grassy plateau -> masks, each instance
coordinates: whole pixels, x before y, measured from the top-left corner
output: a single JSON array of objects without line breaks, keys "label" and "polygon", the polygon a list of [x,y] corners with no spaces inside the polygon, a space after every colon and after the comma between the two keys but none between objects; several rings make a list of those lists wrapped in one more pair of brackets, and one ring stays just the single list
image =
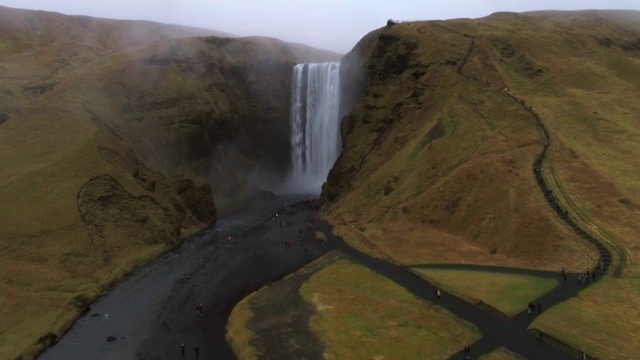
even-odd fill
[{"label": "grassy plateau", "polygon": [[511,351],[504,347],[501,347],[496,350],[488,354],[480,356],[478,360],[526,360],[523,357]]},{"label": "grassy plateau", "polygon": [[493,307],[508,316],[513,316],[525,310],[528,303],[545,294],[559,284],[558,279],[525,275],[476,270],[450,270],[413,268],[415,272],[438,285],[444,290],[465,298],[474,303],[481,301]]},{"label": "grassy plateau", "polygon": [[[457,352],[465,344],[478,340],[482,336],[474,327],[438,306],[417,298],[398,285],[371,271],[349,261],[338,253],[331,253],[299,272],[244,299],[233,311],[228,327],[228,337],[239,355],[243,359],[260,358],[260,354],[272,356],[279,354],[286,357],[302,354],[300,347],[305,348],[307,357],[311,348],[315,350],[315,356],[330,359],[359,358],[399,358],[408,359],[445,358]],[[287,338],[278,340],[280,332],[288,332]]]}]

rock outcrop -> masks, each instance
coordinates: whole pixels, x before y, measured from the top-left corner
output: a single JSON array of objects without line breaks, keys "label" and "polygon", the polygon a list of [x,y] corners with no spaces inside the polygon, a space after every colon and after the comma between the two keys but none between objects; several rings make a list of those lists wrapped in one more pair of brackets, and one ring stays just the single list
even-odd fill
[{"label": "rock outcrop", "polygon": [[250,181],[256,173],[283,174],[290,164],[289,124],[291,75],[293,66],[300,62],[335,60],[338,55],[266,38],[245,38],[239,39],[206,37],[169,41],[151,45],[105,69],[102,73],[90,74],[83,80],[82,93],[96,93],[95,101],[84,103],[85,110],[91,113],[94,120],[130,146],[150,165],[165,170],[173,180],[183,177],[216,179],[215,184],[211,183],[214,195],[225,203],[257,190]]},{"label": "rock outcrop", "polygon": [[212,225],[217,220],[217,213],[213,199],[211,186],[208,184],[202,184],[197,187],[192,179],[182,179],[174,182],[177,193],[187,208],[192,213],[196,220],[202,223]]}]

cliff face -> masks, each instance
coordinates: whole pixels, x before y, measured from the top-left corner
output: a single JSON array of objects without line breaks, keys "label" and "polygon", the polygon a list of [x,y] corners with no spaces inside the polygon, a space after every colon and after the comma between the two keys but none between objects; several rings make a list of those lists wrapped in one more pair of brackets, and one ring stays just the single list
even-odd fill
[{"label": "cliff face", "polygon": [[62,333],[77,315],[107,286],[141,264],[176,245],[187,236],[216,222],[217,208],[249,196],[253,190],[250,177],[258,173],[279,173],[288,166],[288,98],[292,66],[299,62],[335,60],[337,55],[272,39],[254,38],[235,39],[214,37],[213,31],[143,22],[118,21],[0,8],[0,165],[0,305],[4,317],[0,324],[0,358],[30,357]]},{"label": "cliff face", "polygon": [[[626,144],[638,129],[612,119],[634,109],[635,105],[611,108],[604,105],[605,97],[614,103],[619,95],[636,97],[635,77],[621,75],[620,65],[629,71],[637,61],[634,45],[639,25],[633,14],[610,12],[498,14],[483,19],[401,23],[370,34],[342,61],[357,58],[361,73],[345,81],[358,85],[365,76],[363,95],[342,122],[344,149],[323,189],[324,216],[338,226],[338,231],[362,248],[406,264],[431,262],[482,263],[556,269],[558,262],[587,266],[596,254],[560,222],[539,192],[531,167],[544,142],[530,113],[504,91],[505,86],[545,119],[555,145],[551,171],[571,179],[571,183],[591,183],[596,178],[609,185],[602,187],[614,198],[625,198],[635,205],[640,199],[619,170],[629,168],[623,151],[594,132],[594,127],[605,128],[594,116],[608,119],[607,137],[616,132]],[[603,199],[589,196],[581,189],[574,189],[582,204],[590,208]],[[577,161],[589,170],[590,176],[578,180],[580,176],[568,171]],[[607,147],[607,156],[595,156],[587,144]],[[596,100],[588,89],[604,97]],[[613,201],[612,208],[623,210]],[[569,129],[579,129],[579,135]]]},{"label": "cliff face", "polygon": [[297,45],[290,45],[274,39],[256,38],[236,39],[209,37],[169,41],[149,46],[132,56],[119,60],[103,72],[88,75],[80,92],[92,94],[95,101],[87,102],[85,107],[97,121],[135,149],[143,157],[172,177],[189,176],[211,182],[216,198],[224,201],[245,196],[251,191],[250,175],[257,172],[283,173],[289,164],[289,97],[292,67],[299,62],[335,60],[335,55]]}]

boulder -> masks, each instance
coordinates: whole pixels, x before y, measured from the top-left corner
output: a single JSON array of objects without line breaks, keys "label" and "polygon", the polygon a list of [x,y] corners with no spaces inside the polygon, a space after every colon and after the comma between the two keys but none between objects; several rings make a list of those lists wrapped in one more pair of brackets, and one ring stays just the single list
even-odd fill
[{"label": "boulder", "polygon": [[182,180],[175,181],[174,184],[176,191],[184,204],[191,212],[196,219],[201,223],[212,224],[216,221],[217,217],[217,211],[216,211],[212,188],[209,184],[203,184],[196,186],[193,180],[189,179],[180,179]]}]

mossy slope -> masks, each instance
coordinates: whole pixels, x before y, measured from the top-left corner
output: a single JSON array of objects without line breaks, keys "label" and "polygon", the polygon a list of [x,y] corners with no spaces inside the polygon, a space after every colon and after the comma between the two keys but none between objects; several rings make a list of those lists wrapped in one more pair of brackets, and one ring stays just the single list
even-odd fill
[{"label": "mossy slope", "polygon": [[[640,124],[632,119],[638,112],[640,93],[638,70],[640,14],[632,11],[587,11],[575,12],[498,13],[482,19],[404,23],[383,29],[354,51],[366,54],[365,67],[367,74],[362,98],[343,122],[344,151],[330,175],[322,194],[325,200],[323,216],[337,225],[337,231],[359,248],[405,264],[438,263],[477,263],[540,269],[585,271],[596,265],[597,255],[591,247],[575,237],[549,208],[535,182],[531,164],[544,145],[530,113],[505,94],[504,88],[522,100],[540,116],[552,140],[542,172],[570,217],[598,237],[614,252],[613,274],[620,278],[605,277],[595,291],[587,291],[543,316],[533,325],[577,348],[601,358],[633,358],[639,342],[631,335],[639,320],[629,308],[610,303],[638,304],[640,291],[634,279],[638,273],[638,243],[640,207],[639,174]],[[615,342],[614,353],[602,347]]]},{"label": "mossy slope", "polygon": [[0,325],[0,359],[30,358],[60,335],[102,290],[138,266],[173,247],[190,234],[213,223],[217,216],[213,195],[226,204],[248,194],[248,177],[264,161],[268,167],[283,160],[268,161],[261,155],[278,153],[283,138],[274,135],[284,126],[290,68],[294,62],[335,59],[337,55],[270,39],[224,39],[212,37],[217,32],[146,22],[116,21],[0,8],[0,170]]}]

